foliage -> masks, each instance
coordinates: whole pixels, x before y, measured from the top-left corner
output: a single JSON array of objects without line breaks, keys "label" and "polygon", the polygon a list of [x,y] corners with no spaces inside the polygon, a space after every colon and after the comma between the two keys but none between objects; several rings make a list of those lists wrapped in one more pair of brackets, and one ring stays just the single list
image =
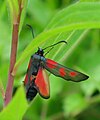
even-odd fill
[{"label": "foliage", "polygon": [[[99,105],[100,103],[100,97],[99,93],[100,87],[100,74],[99,76],[100,68],[100,64],[99,66],[100,60],[100,30],[99,32],[100,24],[100,2],[97,0],[89,1],[91,0],[85,0],[85,3],[83,0],[77,1],[68,0],[66,3],[66,0],[32,0],[28,1],[28,3],[23,0],[25,3],[25,8],[21,17],[18,52],[17,56],[17,60],[13,74],[17,73],[16,74],[15,82],[14,85],[14,89],[19,88],[15,94],[11,102],[0,114],[0,120],[7,120],[11,119],[18,120],[24,119],[22,120],[65,120],[85,120],[100,120],[100,115],[99,113],[100,109]],[[50,78],[50,99],[46,100],[42,99],[39,95],[28,105],[26,101],[24,92],[23,87],[20,87],[23,83],[24,78],[25,74],[24,74],[27,68],[28,61],[30,57],[37,49],[37,47],[45,47],[50,45],[61,40],[66,40],[68,43],[68,45],[61,44],[55,47],[46,57],[47,57],[67,66],[83,72],[89,75],[90,77],[88,80],[80,83],[67,82],[60,78],[50,75],[49,80]],[[12,25],[12,8],[9,0],[8,1],[9,5],[6,1],[0,1],[0,29],[0,46],[0,79],[1,83],[4,87],[6,89],[8,69],[9,65],[9,60],[11,43]],[[32,36],[30,30],[26,26],[27,23],[33,26],[35,35],[35,37],[32,41]],[[0,108],[2,111],[3,103],[2,96],[0,94]],[[6,4],[8,5],[6,9]],[[15,8],[17,9],[17,4]]]},{"label": "foliage", "polygon": [[[7,108],[3,110],[0,115],[0,119],[3,120],[11,120],[12,119],[17,120],[21,120],[23,115],[28,107],[27,101],[26,101],[23,87],[20,87],[13,99],[11,103],[6,107]],[[17,100],[20,98],[20,101]]]}]

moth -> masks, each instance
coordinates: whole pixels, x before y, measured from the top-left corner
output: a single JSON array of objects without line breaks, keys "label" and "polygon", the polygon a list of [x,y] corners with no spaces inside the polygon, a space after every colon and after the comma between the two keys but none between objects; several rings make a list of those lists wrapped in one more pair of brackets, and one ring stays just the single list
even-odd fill
[{"label": "moth", "polygon": [[28,67],[27,73],[25,78],[24,83],[26,90],[26,97],[28,100],[29,101],[33,100],[33,99],[36,95],[38,92],[40,95],[40,96],[46,99],[48,99],[50,96],[50,88],[48,74],[47,76],[46,70],[58,77],[60,77],[68,81],[78,82],[83,81],[89,78],[90,77],[82,73],[75,70],[71,69],[56,62],[50,59],[46,58],[45,59],[44,50],[50,47],[53,48],[53,46],[57,45],[58,44],[63,42],[66,43],[66,41],[59,41],[59,42],[47,47],[43,49],[42,48],[38,48],[37,52],[31,56],[30,61]]}]

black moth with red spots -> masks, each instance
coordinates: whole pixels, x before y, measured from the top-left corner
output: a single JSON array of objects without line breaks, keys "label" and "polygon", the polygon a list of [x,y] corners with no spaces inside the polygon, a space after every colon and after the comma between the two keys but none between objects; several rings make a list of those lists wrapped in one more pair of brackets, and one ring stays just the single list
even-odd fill
[{"label": "black moth with red spots", "polygon": [[[85,80],[89,78],[88,76],[82,73],[66,67],[50,59],[45,58],[44,55],[44,49],[38,48],[38,50],[35,54],[34,53],[31,57],[27,72],[24,82],[24,83],[26,90],[26,96],[29,101],[30,101],[35,97],[37,93],[41,94],[39,95],[46,99],[50,97],[50,89],[48,75],[46,74],[46,70],[50,72],[56,76],[61,77],[66,80],[68,81],[79,82]],[[64,42],[66,41],[61,41],[53,45],[49,46],[50,47],[51,47],[59,43]]]}]

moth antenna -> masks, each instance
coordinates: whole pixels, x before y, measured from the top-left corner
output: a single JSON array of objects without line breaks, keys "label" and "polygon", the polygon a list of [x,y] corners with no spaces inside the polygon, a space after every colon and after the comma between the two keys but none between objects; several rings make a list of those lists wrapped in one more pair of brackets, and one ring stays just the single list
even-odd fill
[{"label": "moth antenna", "polygon": [[34,32],[32,26],[28,24],[25,25],[28,26],[30,29],[32,33],[32,37],[34,38]]},{"label": "moth antenna", "polygon": [[47,47],[42,50],[44,50],[50,47],[52,47],[58,44],[63,43],[67,44],[67,42],[63,40],[61,41],[60,41],[54,44]]},{"label": "moth antenna", "polygon": [[44,55],[45,56],[55,47],[53,47],[49,49]]}]

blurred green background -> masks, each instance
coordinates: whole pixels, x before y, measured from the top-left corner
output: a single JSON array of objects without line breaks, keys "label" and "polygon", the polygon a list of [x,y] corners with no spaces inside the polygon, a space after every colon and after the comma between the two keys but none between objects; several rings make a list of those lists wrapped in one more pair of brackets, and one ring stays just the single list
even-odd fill
[{"label": "blurred green background", "polygon": [[[23,116],[23,120],[100,120],[100,92],[99,94],[100,86],[100,29],[84,29],[80,30],[76,30],[59,33],[63,35],[55,35],[57,40],[66,39],[69,45],[63,45],[56,47],[46,56],[69,67],[85,73],[91,77],[86,81],[78,83],[71,82],[67,82],[62,79],[52,75],[49,76],[50,82],[50,99],[46,100],[37,95],[35,99],[29,105],[25,110],[25,114]],[[20,31],[18,48],[17,59],[20,57],[23,51],[32,40],[32,35],[30,29],[25,24],[29,24],[33,27],[35,36],[38,36],[42,32],[50,27],[49,23],[56,13],[64,8],[81,1],[75,0],[29,0],[27,4],[26,14],[21,31]],[[12,25],[8,7],[6,5],[6,1],[0,0],[0,78],[1,84],[3,84],[6,90],[7,79],[9,64],[10,53],[11,43]],[[15,78],[14,90],[23,84],[23,82],[27,68],[28,62],[31,57],[27,57],[19,67],[18,71]],[[20,103],[22,108],[24,106],[24,102],[21,98],[21,92],[19,98],[15,97],[15,101],[12,105],[16,107],[15,109],[19,110],[16,104]],[[54,41],[54,37],[47,40],[44,44],[37,44],[38,47],[51,45]],[[0,93],[0,108],[2,111],[3,103],[2,98]],[[7,108],[10,109],[10,115],[12,116],[14,111],[11,106]],[[0,120],[10,120],[7,118],[3,119],[1,115]],[[35,49],[34,52],[32,51],[34,54],[37,49]],[[21,120],[16,118],[15,120]],[[9,118],[12,120],[12,117]],[[5,115],[5,113],[2,114]],[[100,18],[99,21],[100,23]]]}]

